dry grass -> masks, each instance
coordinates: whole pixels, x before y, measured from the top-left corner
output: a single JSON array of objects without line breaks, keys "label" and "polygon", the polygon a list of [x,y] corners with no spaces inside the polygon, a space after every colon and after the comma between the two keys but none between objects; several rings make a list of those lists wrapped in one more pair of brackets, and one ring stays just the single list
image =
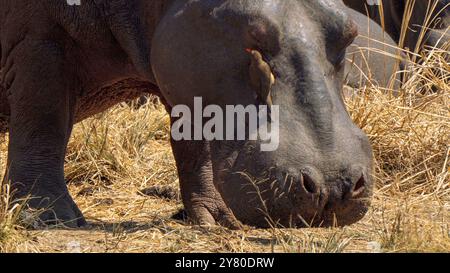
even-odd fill
[{"label": "dry grass", "polygon": [[36,219],[38,215],[29,214],[24,217],[24,208],[26,204],[26,200],[12,200],[12,190],[9,184],[5,184],[1,185],[0,192],[0,252],[34,252],[38,251],[33,243],[33,239],[30,235],[24,228],[26,225],[25,219]]},{"label": "dry grass", "polygon": [[[423,64],[410,65],[406,83],[398,96],[393,96],[375,87],[365,87],[355,91],[355,95],[345,99],[353,120],[368,134],[373,145],[376,160],[374,176],[376,184],[372,207],[366,217],[357,224],[343,228],[317,229],[283,229],[231,231],[220,227],[207,228],[188,225],[171,217],[183,206],[178,199],[163,199],[142,194],[144,189],[157,185],[178,190],[176,170],[169,143],[169,120],[162,105],[150,103],[137,110],[126,105],[120,105],[99,116],[89,119],[76,126],[69,145],[66,166],[66,173],[70,191],[92,226],[84,230],[60,230],[52,229],[31,231],[20,228],[20,206],[11,207],[7,184],[1,188],[0,215],[0,251],[39,252],[272,252],[450,252],[450,148],[449,144],[450,120],[450,97],[448,52],[432,50],[425,55]],[[0,146],[0,170],[5,166],[6,146],[4,141]]]}]

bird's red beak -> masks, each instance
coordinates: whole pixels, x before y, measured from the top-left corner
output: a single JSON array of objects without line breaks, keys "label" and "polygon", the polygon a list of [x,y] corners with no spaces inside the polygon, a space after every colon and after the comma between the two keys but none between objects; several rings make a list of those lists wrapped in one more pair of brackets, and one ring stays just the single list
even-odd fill
[{"label": "bird's red beak", "polygon": [[253,52],[252,51],[252,49],[248,48],[246,48],[245,51],[249,53]]}]

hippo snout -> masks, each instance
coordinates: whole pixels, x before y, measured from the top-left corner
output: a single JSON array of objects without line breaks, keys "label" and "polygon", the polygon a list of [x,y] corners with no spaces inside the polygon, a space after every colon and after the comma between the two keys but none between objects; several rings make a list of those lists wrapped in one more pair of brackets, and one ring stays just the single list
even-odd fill
[{"label": "hippo snout", "polygon": [[[345,226],[355,223],[364,217],[370,205],[373,187],[373,182],[371,176],[371,165],[362,164],[357,162],[349,165],[346,159],[347,164],[343,163],[337,166],[335,161],[325,163],[307,164],[301,164],[287,168],[274,164],[270,167],[261,167],[260,171],[253,170],[254,175],[259,172],[260,176],[242,175],[241,171],[231,171],[223,178],[227,182],[219,184],[219,188],[227,204],[239,220],[246,224],[261,227],[279,226],[296,228],[311,227]],[[239,170],[240,162],[236,162],[235,166]]]},{"label": "hippo snout", "polygon": [[300,169],[303,170],[297,174],[287,174],[277,175],[277,180],[280,186],[287,195],[292,207],[291,217],[298,219],[288,224],[290,225],[301,226],[336,226],[347,225],[355,222],[362,218],[367,210],[369,204],[368,198],[371,194],[371,183],[362,167],[353,167],[336,172],[321,172],[319,169],[308,166]]},{"label": "hippo snout", "polygon": [[328,195],[328,199],[323,209],[322,214],[322,226],[343,226],[352,224],[362,219],[368,210],[370,205],[373,188],[373,183],[367,171],[354,173],[354,175],[349,177],[345,177],[335,180],[336,182],[329,187]]}]

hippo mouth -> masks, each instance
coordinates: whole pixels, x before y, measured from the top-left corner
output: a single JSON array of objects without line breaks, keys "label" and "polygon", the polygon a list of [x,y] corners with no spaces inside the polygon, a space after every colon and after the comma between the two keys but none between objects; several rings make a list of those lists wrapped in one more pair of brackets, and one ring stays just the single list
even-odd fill
[{"label": "hippo mouth", "polygon": [[[295,228],[345,226],[355,223],[364,217],[370,205],[371,183],[365,170],[356,183],[352,183],[342,175],[343,171],[331,172],[324,176],[324,181],[318,181],[317,177],[321,177],[320,171],[312,167],[303,167],[298,170],[280,171],[280,167],[275,164],[266,164],[270,161],[271,153],[256,153],[255,143],[237,144],[237,146],[220,167],[215,183],[225,202],[239,220],[245,224],[264,228],[271,227],[280,227]],[[255,163],[250,166],[246,164],[249,160]],[[265,158],[261,164],[261,157]]]}]

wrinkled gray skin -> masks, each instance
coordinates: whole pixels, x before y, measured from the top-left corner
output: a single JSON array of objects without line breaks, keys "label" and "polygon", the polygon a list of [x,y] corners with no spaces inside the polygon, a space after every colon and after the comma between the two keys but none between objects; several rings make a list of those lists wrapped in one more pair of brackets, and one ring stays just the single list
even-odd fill
[{"label": "wrinkled gray skin", "polygon": [[[409,26],[404,39],[403,46],[414,52],[416,48],[420,50],[423,45],[428,46],[433,46],[442,47],[450,41],[450,34],[448,29],[450,26],[450,0],[416,0],[408,26]],[[408,0],[382,0],[383,6],[384,19],[381,18],[378,6],[367,6],[366,10],[365,0],[344,0],[345,4],[354,9],[366,15],[368,10],[369,16],[381,25],[383,21],[386,31],[398,44],[402,44],[401,37],[401,33],[406,4]],[[426,25],[430,28],[426,33],[425,37],[421,39],[422,26]],[[428,11],[436,4],[436,6],[430,17]]]},{"label": "wrinkled gray skin", "polygon": [[[64,154],[73,124],[122,101],[134,98],[145,92],[153,92],[160,95],[169,110],[178,103],[192,106],[193,96],[202,96],[204,103],[221,105],[255,104],[255,94],[250,88],[248,70],[250,60],[244,48],[258,48],[272,68],[277,80],[272,90],[274,103],[280,106],[280,148],[274,152],[260,152],[259,142],[239,141],[171,141],[178,169],[183,202],[190,218],[200,224],[220,224],[237,229],[241,223],[264,227],[270,223],[296,227],[338,224],[345,225],[359,221],[367,211],[372,193],[372,153],[367,137],[351,121],[340,95],[343,84],[343,58],[346,48],[356,35],[356,27],[346,14],[342,1],[293,0],[249,1],[226,0],[204,1],[85,0],[80,7],[70,6],[59,0],[28,1],[24,0],[0,0],[1,87],[0,108],[3,121],[8,120],[10,136],[7,179],[12,181],[17,197],[30,193],[34,198],[30,204],[35,207],[52,207],[54,211],[41,215],[44,220],[60,220],[73,227],[85,224],[83,217],[67,191],[64,179]],[[244,173],[258,181],[258,191]]]},{"label": "wrinkled gray skin", "polygon": [[397,44],[377,23],[369,18],[365,15],[352,9],[348,8],[347,12],[358,26],[358,30],[359,34],[351,46],[347,50],[347,63],[345,69],[345,74],[346,84],[353,87],[359,87],[363,85],[374,85],[383,88],[390,88],[397,90],[401,84],[401,76],[398,72],[403,66],[403,61],[395,56],[402,56]]}]

